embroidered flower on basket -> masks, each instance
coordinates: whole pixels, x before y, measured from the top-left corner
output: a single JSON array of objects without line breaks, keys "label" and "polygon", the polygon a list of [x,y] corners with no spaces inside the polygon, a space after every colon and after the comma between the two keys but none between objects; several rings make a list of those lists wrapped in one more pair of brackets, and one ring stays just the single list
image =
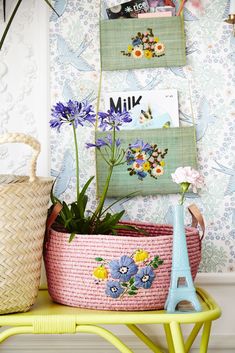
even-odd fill
[{"label": "embroidered flower on basket", "polygon": [[137,294],[140,289],[150,289],[155,278],[155,271],[159,266],[163,264],[163,260],[158,257],[160,256],[155,256],[151,259],[150,253],[143,249],[138,249],[130,256],[124,255],[117,259],[112,260],[108,262],[104,258],[100,257],[95,258],[95,261],[101,264],[93,270],[93,275],[96,279],[96,284],[105,283],[105,292],[106,296],[116,299],[126,295],[132,296]]},{"label": "embroidered flower on basket", "polygon": [[144,32],[145,33],[138,32],[137,35],[131,38],[131,42],[128,46],[126,51],[121,51],[121,53],[125,56],[131,57],[131,56],[136,59],[146,58],[147,59],[151,59],[155,57],[159,57],[165,55],[165,44],[159,41],[159,37],[155,36],[152,29],[148,27],[148,31]]},{"label": "embroidered flower on basket", "polygon": [[156,179],[164,174],[165,161],[163,160],[168,152],[168,149],[160,150],[156,144],[151,145],[146,143],[142,140],[138,140],[133,144],[129,144],[129,148],[127,149],[126,156],[126,162],[128,166],[127,170],[128,170],[130,176],[137,175],[138,179],[142,180],[149,175],[150,176]]}]

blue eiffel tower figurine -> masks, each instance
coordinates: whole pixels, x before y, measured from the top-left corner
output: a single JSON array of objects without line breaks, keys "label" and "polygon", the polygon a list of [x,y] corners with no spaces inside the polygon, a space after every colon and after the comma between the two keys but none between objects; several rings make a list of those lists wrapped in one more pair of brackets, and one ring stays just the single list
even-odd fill
[{"label": "blue eiffel tower figurine", "polygon": [[182,301],[186,301],[191,303],[196,311],[201,311],[201,306],[197,297],[195,288],[193,283],[189,261],[187,247],[185,231],[184,224],[184,209],[183,205],[175,205],[174,208],[173,235],[172,267],[171,278],[171,282],[169,291],[167,299],[165,305],[165,310],[170,313],[176,312],[177,305]]}]

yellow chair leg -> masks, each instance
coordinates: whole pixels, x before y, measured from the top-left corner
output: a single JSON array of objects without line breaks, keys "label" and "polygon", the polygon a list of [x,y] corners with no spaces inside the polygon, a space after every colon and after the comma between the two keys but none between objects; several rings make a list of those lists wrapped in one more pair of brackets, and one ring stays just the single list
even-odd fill
[{"label": "yellow chair leg", "polygon": [[195,340],[200,330],[203,325],[203,323],[199,323],[195,324],[185,344],[185,348],[186,352],[187,353],[189,352],[191,347]]},{"label": "yellow chair leg", "polygon": [[33,327],[29,326],[24,326],[22,327],[15,327],[7,329],[6,330],[1,332],[0,335],[0,343],[1,343],[8,338],[15,335],[22,334],[28,334],[33,333]]},{"label": "yellow chair leg", "polygon": [[201,340],[200,349],[200,353],[207,353],[208,346],[210,334],[211,326],[211,321],[208,321],[204,323],[204,326]]},{"label": "yellow chair leg", "polygon": [[163,353],[161,349],[159,349],[151,339],[147,336],[135,325],[131,324],[127,324],[126,326],[147,346],[148,346],[150,350],[151,350],[155,353]]},{"label": "yellow chair leg", "polygon": [[186,353],[183,337],[180,325],[179,323],[173,321],[173,322],[170,323],[170,326],[175,352],[180,353]]},{"label": "yellow chair leg", "polygon": [[171,333],[170,326],[169,324],[164,324],[164,327],[166,339],[168,347],[168,349],[169,353],[175,353],[174,345],[173,342]]},{"label": "yellow chair leg", "polygon": [[133,353],[133,351],[126,346],[123,342],[112,333],[109,331],[101,327],[92,325],[80,325],[76,327],[76,332],[83,333],[89,333],[96,334],[100,336],[106,340],[110,343],[122,353]]}]

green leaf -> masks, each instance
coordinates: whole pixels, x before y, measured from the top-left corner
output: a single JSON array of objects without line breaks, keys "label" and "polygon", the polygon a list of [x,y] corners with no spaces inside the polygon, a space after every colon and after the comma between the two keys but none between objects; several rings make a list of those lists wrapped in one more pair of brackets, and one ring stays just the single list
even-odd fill
[{"label": "green leaf", "polygon": [[135,291],[139,289],[133,285],[131,286],[131,290],[134,290]]},{"label": "green leaf", "polygon": [[69,243],[71,243],[74,238],[75,238],[76,234],[77,233],[71,233],[70,237],[69,238]]},{"label": "green leaf", "polygon": [[48,0],[44,0],[51,9],[56,13],[59,18],[60,16],[55,9]]},{"label": "green leaf", "polygon": [[128,287],[128,283],[122,282],[121,285],[123,287]]},{"label": "green leaf", "polygon": [[83,187],[79,195],[77,202],[77,206],[79,210],[80,214],[80,218],[84,218],[84,215],[88,199],[87,195],[85,195],[86,192],[90,184],[94,178],[94,176],[92,176],[86,183]]},{"label": "green leaf", "polygon": [[0,50],[1,50],[6,36],[8,32],[12,22],[22,1],[23,0],[18,0],[9,20],[2,36],[0,43]]},{"label": "green leaf", "polygon": [[136,295],[138,293],[135,291],[128,291],[128,294],[132,296],[132,295]]},{"label": "green leaf", "polygon": [[125,196],[119,198],[108,206],[106,209],[102,211],[101,216],[106,213],[109,209],[117,203],[123,200],[124,199],[128,199],[128,200],[139,194],[140,193],[136,191],[131,193],[130,193]]},{"label": "green leaf", "polygon": [[95,261],[100,262],[104,261],[104,259],[100,257],[96,257],[95,260]]},{"label": "green leaf", "polygon": [[133,285],[135,281],[134,277],[132,277],[129,282],[131,286],[132,285]]}]

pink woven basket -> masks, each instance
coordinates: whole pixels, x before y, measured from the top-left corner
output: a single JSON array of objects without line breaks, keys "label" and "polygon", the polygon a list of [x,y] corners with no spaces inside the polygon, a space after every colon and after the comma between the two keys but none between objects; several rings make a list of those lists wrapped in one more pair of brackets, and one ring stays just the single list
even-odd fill
[{"label": "pink woven basket", "polygon": [[[45,242],[44,255],[48,284],[48,289],[52,299],[56,302],[70,306],[103,310],[122,310],[129,311],[163,309],[170,283],[173,226],[164,224],[130,223],[144,229],[149,235],[144,235],[138,232],[132,232],[125,230],[120,231],[118,236],[108,235],[84,235],[78,234],[72,242],[68,242],[70,234],[51,229]],[[189,257],[193,279],[195,278],[201,258],[201,240],[197,228],[187,227],[186,234]]]}]

